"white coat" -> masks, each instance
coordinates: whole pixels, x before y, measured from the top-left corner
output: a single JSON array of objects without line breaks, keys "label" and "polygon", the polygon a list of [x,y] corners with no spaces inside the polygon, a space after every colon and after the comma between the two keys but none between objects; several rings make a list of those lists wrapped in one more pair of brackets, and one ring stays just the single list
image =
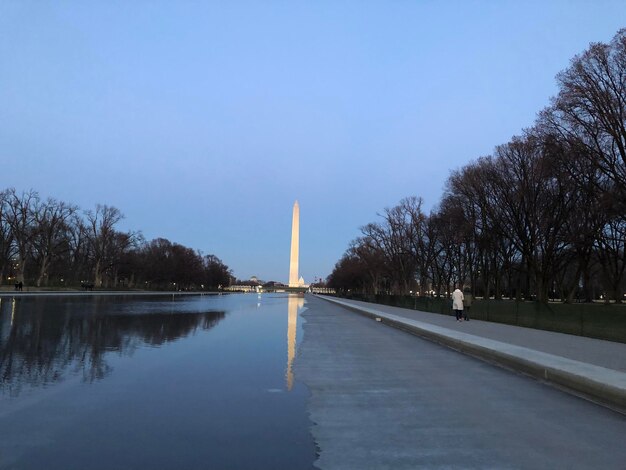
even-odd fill
[{"label": "white coat", "polygon": [[464,296],[461,290],[457,288],[452,294],[453,307],[452,305],[453,310],[463,310],[463,304]]}]

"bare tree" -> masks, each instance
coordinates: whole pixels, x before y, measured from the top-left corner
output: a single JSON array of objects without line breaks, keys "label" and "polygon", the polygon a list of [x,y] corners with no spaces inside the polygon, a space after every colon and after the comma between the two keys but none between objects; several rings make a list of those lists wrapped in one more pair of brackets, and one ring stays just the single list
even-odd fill
[{"label": "bare tree", "polygon": [[492,292],[496,299],[501,297],[504,266],[508,259],[506,247],[510,245],[502,234],[506,232],[500,225],[502,219],[496,214],[500,211],[498,206],[494,206],[493,195],[490,189],[492,184],[491,173],[493,166],[493,160],[489,157],[484,157],[452,173],[447,184],[447,198],[453,199],[449,204],[457,205],[462,209],[465,227],[464,238],[468,247],[466,255],[470,285],[475,296],[479,284],[483,294],[489,296]]},{"label": "bare tree", "polygon": [[388,271],[385,265],[385,259],[384,255],[376,246],[373,240],[368,237],[359,237],[351,243],[347,253],[353,259],[358,259],[362,267],[363,272],[366,276],[361,281],[364,292],[377,295],[383,286],[385,275]]},{"label": "bare tree", "polygon": [[559,94],[553,101],[552,106],[543,112],[543,118],[566,139],[576,139],[588,148],[585,154],[602,173],[607,178],[612,181],[611,191],[615,191],[616,203],[620,205],[622,213],[626,212],[626,29],[621,29],[609,44],[597,43],[591,45],[589,49],[572,60],[569,68],[560,73],[557,77],[560,88]]},{"label": "bare tree", "polygon": [[69,249],[67,241],[68,227],[72,217],[78,209],[77,207],[54,199],[48,198],[45,203],[41,204],[34,216],[35,228],[35,234],[33,238],[33,245],[35,260],[38,262],[39,270],[36,283],[37,287],[48,283],[49,271],[51,265],[55,259],[66,253]]},{"label": "bare tree", "polygon": [[88,227],[85,221],[79,213],[74,213],[70,218],[67,235],[68,251],[65,262],[69,272],[72,273],[72,282],[86,281],[91,275],[89,268],[89,238]]},{"label": "bare tree", "polygon": [[510,228],[512,242],[520,252],[533,282],[540,301],[547,301],[552,282],[564,259],[561,255],[568,247],[568,241],[565,233],[566,221],[571,215],[576,202],[575,193],[567,184],[567,179],[558,164],[558,160],[552,159],[545,155],[542,138],[530,132],[521,138],[516,138],[510,143],[496,148],[501,176],[496,191],[500,194],[507,221]]},{"label": "bare tree", "polygon": [[7,191],[6,198],[6,219],[11,231],[13,240],[15,245],[16,263],[16,278],[18,282],[26,283],[25,275],[27,266],[32,252],[32,243],[33,239],[36,234],[36,215],[40,199],[38,193],[33,190],[19,194],[12,188]]},{"label": "bare tree", "polygon": [[115,225],[123,219],[123,215],[117,208],[105,205],[98,204],[95,211],[87,211],[86,214],[88,239],[89,243],[89,253],[92,263],[92,268],[94,279],[94,284],[99,287],[103,285],[103,276],[114,264],[115,260],[116,248],[118,240],[118,234],[115,229]]},{"label": "bare tree", "polygon": [[0,285],[8,274],[10,269],[11,257],[13,246],[13,236],[8,218],[9,209],[8,207],[10,190],[4,190],[0,192]]},{"label": "bare tree", "polygon": [[203,257],[203,261],[205,273],[204,283],[208,288],[215,289],[229,285],[232,274],[230,270],[217,256],[211,254]]},{"label": "bare tree", "polygon": [[622,303],[623,296],[622,294],[623,282],[626,271],[626,216],[617,216],[610,219],[604,227],[602,236],[597,238],[597,243],[598,255],[602,269],[608,288],[609,293],[616,303]]}]

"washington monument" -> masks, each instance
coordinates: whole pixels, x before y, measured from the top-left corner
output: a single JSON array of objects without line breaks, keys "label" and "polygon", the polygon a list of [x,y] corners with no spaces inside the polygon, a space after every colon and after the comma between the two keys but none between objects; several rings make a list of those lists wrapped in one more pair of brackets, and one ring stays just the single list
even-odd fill
[{"label": "washington monument", "polygon": [[289,279],[289,287],[298,287],[303,285],[304,281],[300,279],[298,274],[299,264],[299,205],[297,200],[296,200],[293,207],[291,245]]}]

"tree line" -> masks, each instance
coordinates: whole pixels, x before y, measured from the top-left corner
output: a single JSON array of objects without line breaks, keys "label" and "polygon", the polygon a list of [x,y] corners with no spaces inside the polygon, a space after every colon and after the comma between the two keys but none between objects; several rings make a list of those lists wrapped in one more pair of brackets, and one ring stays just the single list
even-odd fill
[{"label": "tree line", "polygon": [[156,289],[212,289],[230,284],[231,273],[228,267],[215,255],[204,255],[200,252],[162,238],[146,241],[140,232],[124,232],[116,229],[123,216],[118,208],[98,204],[94,210],[80,210],[78,206],[51,198],[43,200],[35,190],[19,192],[12,188],[0,191],[0,285],[8,282],[41,287],[56,286],[82,286],[110,288],[122,287]]},{"label": "tree line", "polygon": [[493,154],[482,157],[451,173],[438,205],[426,215],[420,197],[408,197],[379,214],[383,220],[362,226],[360,236],[353,241],[328,278],[329,284],[337,289],[377,293],[408,294],[411,290],[442,296],[456,285],[467,286],[477,295],[546,301],[555,296],[564,300],[591,301],[600,297],[620,302],[624,299],[626,260],[626,29],[621,29],[609,43],[592,43],[587,50],[573,58],[568,68],[557,75],[558,93],[539,114],[533,126],[495,149]]}]

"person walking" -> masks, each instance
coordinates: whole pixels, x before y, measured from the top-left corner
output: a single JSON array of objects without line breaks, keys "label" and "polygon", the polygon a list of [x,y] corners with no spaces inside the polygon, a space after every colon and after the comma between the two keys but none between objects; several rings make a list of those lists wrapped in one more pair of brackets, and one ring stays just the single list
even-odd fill
[{"label": "person walking", "polygon": [[462,314],[463,316],[463,306],[464,296],[462,291],[457,287],[452,294],[452,307],[455,312],[457,322],[458,321],[463,321]]},{"label": "person walking", "polygon": [[463,317],[465,321],[470,321],[469,314],[471,307],[473,298],[471,293],[469,289],[467,287],[464,291],[463,296],[464,296],[463,301],[463,306],[464,308],[463,313]]}]

